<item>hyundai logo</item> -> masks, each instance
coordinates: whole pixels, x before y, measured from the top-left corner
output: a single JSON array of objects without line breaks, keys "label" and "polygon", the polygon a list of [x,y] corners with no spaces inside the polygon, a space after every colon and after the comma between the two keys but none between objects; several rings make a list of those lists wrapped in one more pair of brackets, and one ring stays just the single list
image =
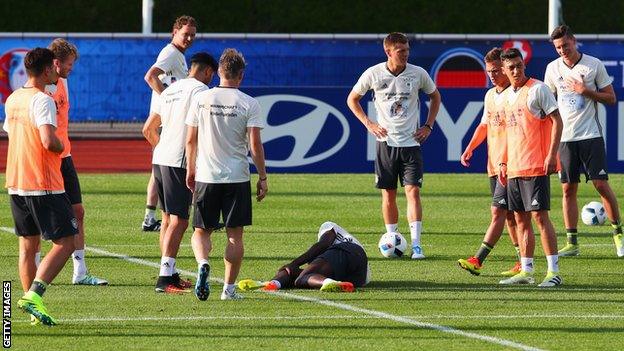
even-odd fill
[{"label": "hyundai logo", "polygon": [[[270,167],[294,167],[306,165],[321,161],[330,157],[340,150],[346,144],[349,134],[349,125],[347,120],[341,112],[332,106],[322,101],[303,96],[293,95],[266,95],[256,97],[261,107],[261,117],[265,124],[265,128],[262,132],[262,138],[264,143],[283,137],[290,137],[294,139],[294,145],[292,151],[285,160],[271,160],[269,155],[267,155],[266,165]],[[278,125],[269,125],[268,118],[273,106],[278,102],[298,103],[311,106],[314,108],[306,114],[294,120]],[[336,118],[342,127],[342,133],[338,142],[333,145],[327,145],[327,149],[319,153],[311,155],[309,153],[315,142],[319,138],[324,125],[329,118]]]}]

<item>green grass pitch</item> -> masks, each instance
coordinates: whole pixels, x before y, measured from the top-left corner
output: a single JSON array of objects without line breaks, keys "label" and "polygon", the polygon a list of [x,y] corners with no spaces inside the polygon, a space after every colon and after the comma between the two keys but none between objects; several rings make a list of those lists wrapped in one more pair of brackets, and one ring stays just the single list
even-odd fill
[{"label": "green grass pitch", "polygon": [[[458,267],[456,260],[474,254],[489,222],[489,184],[485,175],[453,174],[426,174],[422,197],[424,206],[423,247],[427,260],[382,259],[376,244],[384,229],[380,212],[380,195],[373,186],[373,174],[269,175],[269,194],[263,203],[254,203],[254,225],[246,228],[244,262],[239,278],[269,279],[277,268],[305,250],[315,240],[318,226],[327,219],[338,223],[355,235],[366,246],[374,278],[370,285],[352,294],[322,293],[318,291],[291,290],[287,294],[245,293],[244,301],[219,301],[221,285],[214,280],[209,300],[201,303],[191,294],[175,296],[155,293],[153,289],[158,271],[152,264],[159,264],[158,234],[141,232],[147,174],[104,175],[81,174],[88,246],[87,261],[90,271],[111,281],[108,287],[71,286],[71,261],[44,295],[49,312],[61,322],[57,327],[32,327],[16,303],[22,293],[17,272],[17,239],[5,229],[13,226],[6,192],[0,202],[0,258],[0,278],[13,281],[12,306],[13,350],[174,350],[178,349],[281,350],[396,350],[419,349],[433,350],[534,349],[563,350],[621,350],[624,331],[624,259],[617,259],[608,226],[590,227],[580,224],[581,257],[560,259],[564,286],[546,291],[533,286],[498,286],[498,273],[513,266],[514,253],[506,233],[487,260],[482,275],[476,278]],[[552,176],[552,217],[561,246],[565,239],[561,210],[561,191],[556,177]],[[213,233],[212,277],[222,279],[224,233]],[[196,271],[188,229],[176,265],[189,273]],[[535,280],[542,281],[547,266],[538,239]],[[579,204],[599,199],[591,185],[581,184]],[[409,237],[405,215],[405,198],[399,195],[400,231]],[[624,193],[623,175],[612,175],[611,182],[617,195]],[[114,254],[137,258],[141,261],[126,261]]]}]

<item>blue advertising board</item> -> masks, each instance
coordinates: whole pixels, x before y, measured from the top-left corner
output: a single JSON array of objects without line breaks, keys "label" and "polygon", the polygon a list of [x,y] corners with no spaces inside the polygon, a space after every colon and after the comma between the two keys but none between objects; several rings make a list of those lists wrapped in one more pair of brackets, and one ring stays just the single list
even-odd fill
[{"label": "blue advertising board", "polygon": [[[346,97],[363,71],[374,64],[386,61],[380,39],[334,39],[198,38],[186,57],[204,50],[217,57],[224,48],[234,47],[243,53],[248,63],[242,90],[260,101],[267,126],[262,133],[268,165],[273,172],[309,172],[318,173],[371,172],[373,168],[374,140],[346,106]],[[484,93],[490,87],[481,58],[493,46],[518,47],[526,55],[527,75],[542,80],[547,64],[558,56],[548,40],[521,40],[491,39],[469,40],[424,39],[411,41],[410,62],[426,69],[435,81],[442,95],[442,104],[433,133],[423,147],[426,172],[484,172],[486,149],[482,147],[475,153],[472,167],[466,169],[457,162],[481,117]],[[70,103],[70,118],[72,122],[141,122],[146,120],[151,92],[142,78],[168,39],[144,38],[104,38],[69,36],[69,40],[76,44],[81,54],[69,79]],[[620,101],[614,106],[599,106],[599,114],[607,142],[608,164],[610,172],[624,172],[624,47],[619,40],[579,40],[580,51],[601,58],[614,80],[612,84]],[[28,49],[39,46],[47,46],[52,37],[0,37],[0,120],[4,119],[4,110],[1,104],[12,90],[24,83],[23,56]],[[369,93],[361,101],[365,111],[371,116],[375,115]],[[425,119],[427,97],[423,94],[421,118]]]}]

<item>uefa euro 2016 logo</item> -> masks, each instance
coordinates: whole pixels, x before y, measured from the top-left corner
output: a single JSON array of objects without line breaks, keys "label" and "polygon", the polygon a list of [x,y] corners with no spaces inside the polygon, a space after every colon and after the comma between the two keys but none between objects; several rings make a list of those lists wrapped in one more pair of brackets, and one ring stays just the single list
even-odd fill
[{"label": "uefa euro 2016 logo", "polygon": [[27,80],[27,76],[24,64],[24,58],[29,49],[19,48],[17,49],[12,49],[4,53],[0,57],[0,102],[5,103],[9,95],[15,90],[24,85]]}]

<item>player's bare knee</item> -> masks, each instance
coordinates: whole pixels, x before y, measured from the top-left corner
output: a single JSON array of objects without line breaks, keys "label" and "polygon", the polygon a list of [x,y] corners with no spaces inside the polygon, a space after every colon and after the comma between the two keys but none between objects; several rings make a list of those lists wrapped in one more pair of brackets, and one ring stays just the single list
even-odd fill
[{"label": "player's bare knee", "polygon": [[20,257],[34,257],[35,254],[40,250],[38,246],[33,243],[25,241],[24,240],[23,244],[19,245],[19,253]]},{"label": "player's bare knee", "polygon": [[564,183],[562,187],[562,193],[564,198],[569,199],[576,198],[578,188],[576,183]]},{"label": "player's bare knee", "polygon": [[537,226],[540,228],[544,228],[550,224],[549,215],[548,216],[548,211],[534,211],[533,213],[532,211],[532,216],[535,221]]},{"label": "player's bare knee", "polygon": [[607,180],[592,180],[592,182],[595,188],[600,194],[604,196],[609,194],[611,193],[611,189]]},{"label": "player's bare knee", "polygon": [[507,211],[504,209],[498,207],[492,206],[492,212],[491,210],[492,216],[492,221],[495,222],[500,222],[504,221],[508,218]]},{"label": "player's bare knee", "polygon": [[184,230],[188,227],[189,221],[188,219],[182,218],[176,215],[169,215],[168,218],[169,222],[168,225],[175,227],[175,228],[180,230]]},{"label": "player's bare knee", "polygon": [[52,240],[53,244],[58,247],[64,252],[68,252],[71,254],[75,249],[75,244],[74,237],[75,236],[71,235],[70,236],[66,236]]},{"label": "player's bare knee", "polygon": [[382,189],[382,199],[384,202],[397,200],[396,199],[396,189]]},{"label": "player's bare knee", "polygon": [[206,238],[210,239],[211,233],[212,235],[212,231],[211,229],[207,229],[201,228],[196,227],[194,230],[193,235],[194,238]]}]

